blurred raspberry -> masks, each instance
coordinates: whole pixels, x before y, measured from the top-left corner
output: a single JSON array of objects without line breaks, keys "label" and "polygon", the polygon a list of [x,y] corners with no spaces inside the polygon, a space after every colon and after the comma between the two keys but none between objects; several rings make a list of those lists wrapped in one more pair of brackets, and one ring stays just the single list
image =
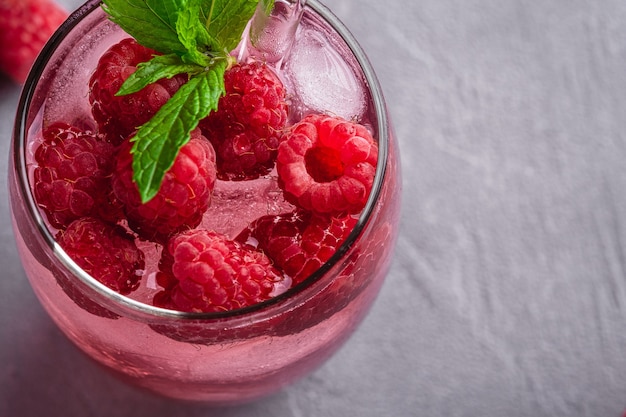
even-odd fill
[{"label": "blurred raspberry", "polygon": [[40,51],[51,36],[67,17],[68,13],[52,0],[0,0],[0,71],[5,73],[18,83],[24,82],[32,65]]}]

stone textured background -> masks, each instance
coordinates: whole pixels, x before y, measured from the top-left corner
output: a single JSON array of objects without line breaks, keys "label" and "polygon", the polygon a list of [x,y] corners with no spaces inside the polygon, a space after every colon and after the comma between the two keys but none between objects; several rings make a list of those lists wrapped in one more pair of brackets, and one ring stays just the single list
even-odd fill
[{"label": "stone textured background", "polygon": [[[420,0],[412,1],[338,0],[327,3],[360,41],[376,69],[387,98],[403,157],[404,191],[402,229],[391,273],[370,315],[347,345],[320,370],[279,394],[250,405],[216,409],[164,400],[121,384],[81,355],[58,331],[39,306],[23,275],[13,244],[6,193],[0,201],[0,257],[4,273],[0,283],[0,416],[186,416],[291,416],[619,417],[626,408],[626,117],[626,2],[619,0]],[[0,79],[0,154],[7,155],[12,122],[20,89],[5,79]],[[71,10],[81,3],[77,0],[61,1]],[[6,172],[7,159],[0,159],[1,171]]]}]

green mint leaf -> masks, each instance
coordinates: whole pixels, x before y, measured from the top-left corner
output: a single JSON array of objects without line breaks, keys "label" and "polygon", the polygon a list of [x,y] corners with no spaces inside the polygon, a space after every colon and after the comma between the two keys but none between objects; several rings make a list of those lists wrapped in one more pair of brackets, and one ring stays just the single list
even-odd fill
[{"label": "green mint leaf", "polygon": [[[152,9],[153,3],[157,3],[159,0],[103,0],[103,9],[109,16],[111,21],[117,24],[127,33],[137,40],[137,42],[148,48],[154,49],[162,53],[167,54],[175,52],[184,52],[185,48],[181,43],[175,28],[171,23],[168,16],[162,16],[161,13],[168,13],[161,9]],[[167,17],[167,21],[163,18]]]},{"label": "green mint leaf", "polygon": [[203,18],[208,31],[219,44],[222,50],[230,51],[238,45],[242,34],[248,22],[254,14],[259,0],[202,0],[202,6]]},{"label": "green mint leaf", "polygon": [[208,52],[214,50],[218,47],[201,21],[198,0],[189,3],[187,8],[179,12],[176,24],[176,28],[181,44],[184,45],[187,51],[182,57],[184,62],[195,63],[201,66],[205,67],[209,65],[211,60],[210,56],[201,52],[201,50]]},{"label": "green mint leaf", "polygon": [[145,0],[146,6],[168,26],[173,30],[175,30],[176,22],[178,17],[178,11],[185,8],[187,0]]},{"label": "green mint leaf", "polygon": [[202,32],[206,33],[206,29],[202,24],[199,18],[199,5],[197,1],[191,1],[184,10],[182,10],[177,14],[176,29],[180,41],[186,48],[188,50],[196,49],[198,45],[197,41]]},{"label": "green mint leaf", "polygon": [[170,55],[156,56],[151,60],[138,65],[136,71],[131,74],[125,81],[116,95],[120,96],[134,93],[144,88],[148,85],[164,78],[171,78],[182,73],[193,75],[203,71],[203,69],[194,64],[185,64],[178,55],[172,54]]},{"label": "green mint leaf", "polygon": [[199,121],[216,109],[219,98],[225,93],[224,82],[224,75],[227,65],[227,61],[219,61],[213,67],[190,78],[178,91],[157,113],[150,121],[140,127],[136,135],[131,139],[134,143],[132,148],[133,158],[133,178],[138,187],[141,198],[144,203],[153,198],[159,191],[164,175],[172,166],[180,148],[186,144],[190,137],[190,132],[197,127]]}]

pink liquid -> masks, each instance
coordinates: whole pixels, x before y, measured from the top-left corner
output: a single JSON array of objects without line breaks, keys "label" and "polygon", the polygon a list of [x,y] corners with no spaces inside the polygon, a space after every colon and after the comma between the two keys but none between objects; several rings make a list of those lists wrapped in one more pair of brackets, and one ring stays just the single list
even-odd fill
[{"label": "pink liquid", "polygon": [[[238,53],[242,60],[264,59],[273,52],[267,49],[276,46],[277,39],[292,36],[295,40],[287,47],[281,44],[275,52],[287,57],[277,62],[269,63],[288,87],[291,120],[299,120],[305,113],[318,111],[330,114],[346,113],[345,118],[370,126],[368,108],[372,108],[371,98],[366,102],[367,90],[355,60],[349,57],[347,48],[336,34],[306,15],[302,21],[298,22],[301,13],[297,10],[293,16],[288,14],[289,2],[277,2],[281,19],[270,17],[273,31],[260,40],[270,38],[263,50],[256,48],[246,38]],[[101,30],[94,31],[71,50],[59,68],[47,94],[48,98],[40,114],[43,127],[60,121],[96,130],[88,100],[88,79],[95,68],[98,60],[104,51],[114,43],[128,36],[106,21]],[[209,210],[205,213],[203,223],[198,227],[217,231],[233,238],[254,220],[265,215],[289,213],[296,207],[286,202],[279,187],[276,172],[266,176],[252,181],[217,181]],[[138,301],[151,304],[153,297],[161,289],[156,285],[155,277],[162,249],[160,245],[136,240],[146,257],[146,272],[140,288],[128,296]],[[32,172],[35,167],[34,152],[38,144],[37,133],[41,128],[38,123],[31,127],[33,140],[30,144],[29,167]],[[319,98],[320,84],[337,86],[337,97]],[[280,293],[285,284],[281,283],[275,291]],[[294,8],[301,9],[297,3]]]},{"label": "pink liquid", "polygon": [[[162,314],[148,306],[158,288],[154,278],[162,247],[153,243],[139,243],[146,254],[147,265],[141,288],[128,298],[113,294],[91,279],[79,279],[68,268],[67,263],[41,234],[36,222],[25,207],[29,204],[15,167],[11,167],[10,182],[15,235],[25,270],[40,301],[64,333],[91,357],[136,384],[175,398],[220,402],[249,400],[276,390],[316,368],[346,340],[363,318],[378,292],[388,268],[397,229],[399,205],[399,175],[393,139],[389,133],[389,151],[384,179],[375,205],[361,234],[341,259],[318,280],[295,294],[263,309],[231,317],[194,320],[174,314]],[[375,138],[379,135],[376,107],[358,63],[341,37],[312,10],[307,8],[290,56],[276,63],[276,69],[291,92],[294,119],[317,108],[322,102],[339,106],[324,110],[337,114],[345,113],[351,118],[372,128]],[[102,11],[96,8],[65,41],[66,45],[58,50],[43,73],[26,118],[30,139],[45,125],[58,121],[94,128],[87,99],[87,82],[101,54],[111,45],[126,36],[106,19]],[[234,238],[250,221],[264,215],[291,211],[292,206],[284,201],[274,173],[258,180],[241,182],[218,181],[210,209],[205,215],[202,227],[218,230]],[[318,80],[309,78],[324,69],[331,75],[328,90],[350,94],[348,98],[316,97],[312,88]],[[323,59],[313,54],[314,61],[323,64],[319,71],[307,72],[307,58],[309,50],[332,52]],[[32,172],[34,143],[28,142],[24,151],[28,170]]]}]

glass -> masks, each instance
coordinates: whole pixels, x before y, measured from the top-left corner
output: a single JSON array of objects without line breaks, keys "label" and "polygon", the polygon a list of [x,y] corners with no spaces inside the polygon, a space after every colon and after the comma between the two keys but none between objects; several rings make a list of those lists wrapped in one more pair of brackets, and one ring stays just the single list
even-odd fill
[{"label": "glass", "polygon": [[32,195],[33,146],[31,141],[49,119],[66,120],[78,125],[94,123],[85,116],[88,78],[102,52],[126,35],[108,20],[98,1],[88,1],[64,23],[41,53],[24,87],[15,124],[9,168],[9,182],[14,231],[20,256],[27,276],[40,302],[60,329],[83,351],[125,380],[172,398],[223,403],[248,401],[273,392],[314,370],[335,352],[354,331],[366,314],[378,293],[388,270],[397,233],[400,203],[399,159],[381,90],[365,54],[347,30],[329,10],[317,1],[311,0],[306,4],[303,20],[320,27],[338,39],[335,46],[344,58],[354,63],[367,88],[368,118],[379,144],[378,167],[372,192],[355,228],[334,256],[305,281],[269,301],[247,308],[224,313],[185,313],[161,309],[112,291],[81,270],[59,247]]}]

